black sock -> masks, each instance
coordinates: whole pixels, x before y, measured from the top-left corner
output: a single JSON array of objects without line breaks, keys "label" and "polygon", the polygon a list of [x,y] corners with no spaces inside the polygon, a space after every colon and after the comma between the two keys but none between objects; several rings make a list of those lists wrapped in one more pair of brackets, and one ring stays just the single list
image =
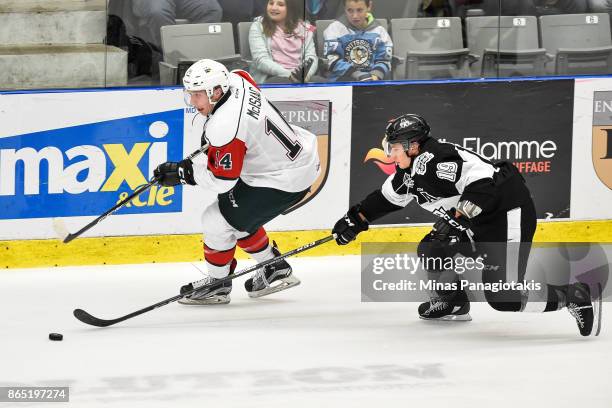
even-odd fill
[{"label": "black sock", "polygon": [[548,292],[547,300],[547,304],[544,312],[556,311],[562,309],[565,305],[566,301],[567,285],[561,286],[547,285]]}]

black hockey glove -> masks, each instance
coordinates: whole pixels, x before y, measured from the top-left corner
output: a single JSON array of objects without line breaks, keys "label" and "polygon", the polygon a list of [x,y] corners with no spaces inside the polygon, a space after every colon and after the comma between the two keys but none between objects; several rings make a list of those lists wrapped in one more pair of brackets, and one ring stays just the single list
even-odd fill
[{"label": "black hockey glove", "polygon": [[336,235],[336,242],[340,245],[345,245],[354,240],[360,232],[367,231],[368,229],[368,222],[360,217],[359,212],[359,206],[357,205],[350,208],[348,212],[341,219],[337,221],[333,228],[332,233]]},{"label": "black hockey glove", "polygon": [[174,186],[180,184],[185,184],[196,185],[193,173],[193,169],[191,160],[186,159],[179,162],[166,162],[158,166],[154,171],[154,176],[158,179],[157,184],[164,186]]},{"label": "black hockey glove", "polygon": [[433,226],[431,234],[433,239],[442,242],[452,243],[459,242],[462,235],[466,233],[471,226],[471,222],[467,217],[460,215],[457,218],[455,208],[451,208],[450,210],[446,211],[443,215]]}]

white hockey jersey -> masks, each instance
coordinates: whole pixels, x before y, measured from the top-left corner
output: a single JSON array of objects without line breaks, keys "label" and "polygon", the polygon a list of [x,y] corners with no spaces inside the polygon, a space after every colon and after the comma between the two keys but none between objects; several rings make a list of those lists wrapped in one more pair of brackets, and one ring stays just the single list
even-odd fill
[{"label": "white hockey jersey", "polygon": [[204,136],[210,145],[207,156],[200,156],[193,160],[194,176],[197,184],[220,193],[228,192],[240,178],[249,186],[272,188],[289,192],[300,192],[310,187],[319,175],[320,169],[316,136],[304,129],[289,125],[276,107],[271,104],[260,91],[252,78],[244,71],[238,70],[230,73],[230,89],[215,106],[204,126]]}]

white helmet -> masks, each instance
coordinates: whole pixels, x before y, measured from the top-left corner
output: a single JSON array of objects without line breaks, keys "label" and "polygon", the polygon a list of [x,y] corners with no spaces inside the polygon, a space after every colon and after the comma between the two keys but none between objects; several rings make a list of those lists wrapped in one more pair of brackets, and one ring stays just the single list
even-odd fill
[{"label": "white helmet", "polygon": [[211,100],[215,88],[221,87],[223,93],[227,92],[230,86],[229,81],[229,72],[223,64],[210,59],[202,59],[190,66],[183,77],[183,82],[185,90],[189,92],[194,91],[206,91],[206,92],[211,103],[215,103]]}]

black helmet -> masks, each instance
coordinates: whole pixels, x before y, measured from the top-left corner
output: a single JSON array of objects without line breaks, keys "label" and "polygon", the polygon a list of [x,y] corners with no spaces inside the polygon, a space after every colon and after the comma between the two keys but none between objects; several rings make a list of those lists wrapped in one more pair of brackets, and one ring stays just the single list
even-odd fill
[{"label": "black helmet", "polygon": [[387,155],[390,155],[390,145],[396,143],[401,143],[404,147],[405,151],[409,149],[410,143],[415,142],[421,142],[428,138],[430,133],[430,128],[424,118],[416,114],[404,114],[388,122],[385,133],[385,137],[383,140],[383,146]]}]

